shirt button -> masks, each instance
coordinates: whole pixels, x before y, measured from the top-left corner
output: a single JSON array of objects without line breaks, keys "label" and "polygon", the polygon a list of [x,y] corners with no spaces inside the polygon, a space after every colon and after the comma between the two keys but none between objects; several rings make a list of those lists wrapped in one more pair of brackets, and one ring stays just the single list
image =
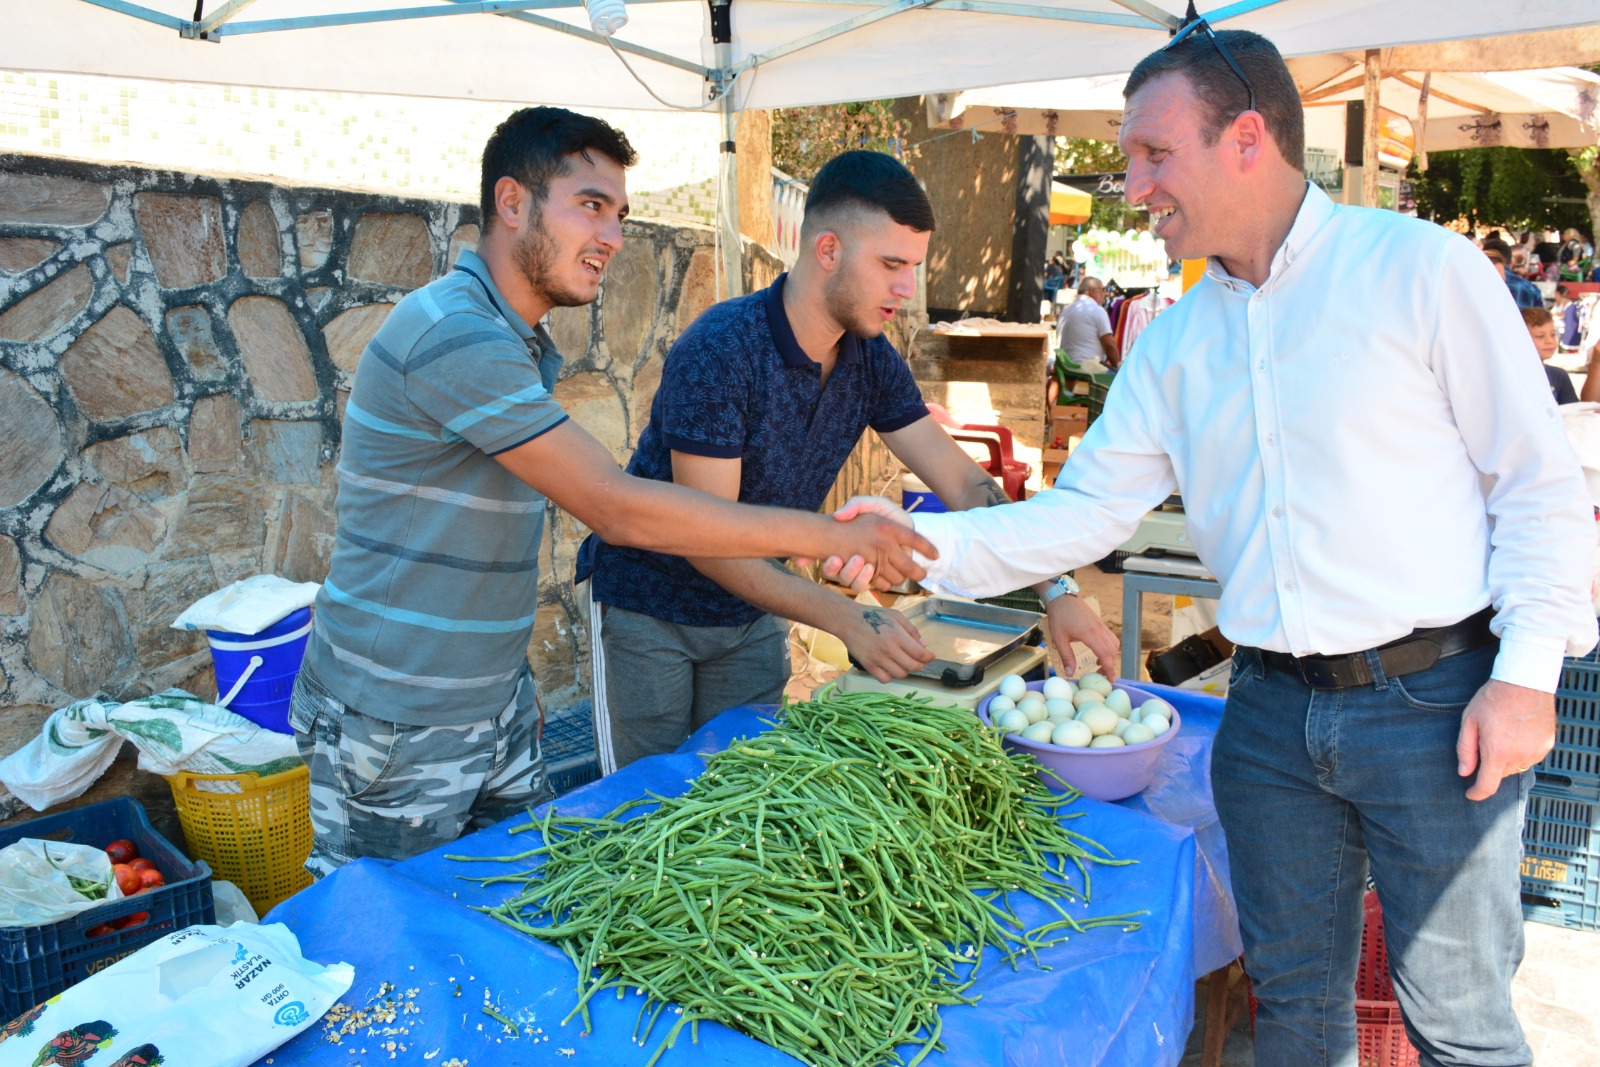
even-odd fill
[{"label": "shirt button", "polygon": [[1271,511],[1272,518],[1281,519],[1283,516],[1283,510],[1281,506],[1274,506]]},{"label": "shirt button", "polygon": [[1266,368],[1266,365],[1264,360],[1258,362],[1258,371],[1264,372]]},{"label": "shirt button", "polygon": [[1295,583],[1291,578],[1290,580],[1286,580],[1282,583],[1282,587],[1285,592],[1292,592],[1296,587]]},{"label": "shirt button", "polygon": [[1265,439],[1266,446],[1273,447],[1276,445],[1276,435],[1269,433]]}]

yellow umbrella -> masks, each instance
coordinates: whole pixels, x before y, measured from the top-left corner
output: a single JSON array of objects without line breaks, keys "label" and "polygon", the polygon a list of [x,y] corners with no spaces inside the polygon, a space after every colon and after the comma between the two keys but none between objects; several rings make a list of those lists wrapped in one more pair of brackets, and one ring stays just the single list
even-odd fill
[{"label": "yellow umbrella", "polygon": [[1051,190],[1050,213],[1050,225],[1073,225],[1085,223],[1090,219],[1093,197],[1087,192],[1071,187],[1063,188],[1059,187]]}]

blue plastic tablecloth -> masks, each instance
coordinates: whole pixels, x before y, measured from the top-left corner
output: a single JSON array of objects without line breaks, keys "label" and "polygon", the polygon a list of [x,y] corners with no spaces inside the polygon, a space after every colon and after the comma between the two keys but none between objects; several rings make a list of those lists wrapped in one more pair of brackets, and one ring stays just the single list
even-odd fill
[{"label": "blue plastic tablecloth", "polygon": [[[316,1026],[273,1053],[273,1065],[375,1065],[402,1061],[441,1067],[452,1057],[473,1063],[644,1065],[673,1020],[665,1015],[645,1046],[631,1042],[643,997],[605,994],[591,1002],[594,1030],[583,1037],[581,1021],[560,1022],[576,1002],[576,970],[560,951],[470,908],[500,903],[516,886],[480,886],[466,878],[517,869],[505,864],[463,863],[446,855],[508,856],[537,846],[537,832],[509,833],[519,817],[400,864],[358,860],[286,901],[267,916],[294,929],[306,957],[321,962],[346,961],[356,966],[356,980],[344,1002],[361,1007],[387,982],[418,1008],[387,1025],[398,1033],[362,1032],[333,1045]],[[1138,864],[1093,868],[1093,900],[1086,915],[1148,911],[1140,929],[1096,929],[1040,954],[1045,968],[1008,969],[990,949],[977,986],[979,1004],[942,1009],[944,1051],[923,1062],[950,1067],[1169,1067],[1178,1063],[1192,1021],[1196,872],[1206,866],[1197,859],[1194,829],[1129,807],[1084,799],[1072,828]],[[704,765],[699,753],[719,750],[736,737],[759,732],[773,708],[735,708],[721,715],[674,754],[648,758],[554,801],[561,813],[598,816],[647,791],[669,796],[684,792]],[[687,1043],[687,1030],[660,1064],[787,1065],[797,1060],[717,1023],[701,1023],[698,1046]],[[1026,924],[1043,923],[1055,913],[1024,897],[1016,910]],[[486,1003],[522,1028],[513,1038],[483,1009]],[[1180,705],[1188,734],[1190,710]]]}]

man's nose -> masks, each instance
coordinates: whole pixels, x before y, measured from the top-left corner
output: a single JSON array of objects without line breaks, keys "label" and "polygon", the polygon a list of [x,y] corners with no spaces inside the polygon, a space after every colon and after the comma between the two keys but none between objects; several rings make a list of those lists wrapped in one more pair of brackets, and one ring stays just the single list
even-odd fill
[{"label": "man's nose", "polygon": [[891,290],[892,294],[900,299],[909,301],[915,296],[916,288],[916,282],[915,267],[907,266],[897,272]]},{"label": "man's nose", "polygon": [[1124,197],[1129,206],[1136,206],[1147,200],[1153,191],[1154,185],[1144,166],[1134,164],[1130,161],[1124,183]]}]

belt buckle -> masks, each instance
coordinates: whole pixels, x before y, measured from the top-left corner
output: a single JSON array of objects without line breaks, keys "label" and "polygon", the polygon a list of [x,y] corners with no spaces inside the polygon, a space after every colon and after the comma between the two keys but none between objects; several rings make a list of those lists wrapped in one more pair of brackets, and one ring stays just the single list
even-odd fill
[{"label": "belt buckle", "polygon": [[1294,657],[1303,681],[1309,686],[1316,688],[1330,688],[1337,687],[1337,682],[1329,677],[1328,664],[1321,662],[1311,662],[1308,658]]}]

